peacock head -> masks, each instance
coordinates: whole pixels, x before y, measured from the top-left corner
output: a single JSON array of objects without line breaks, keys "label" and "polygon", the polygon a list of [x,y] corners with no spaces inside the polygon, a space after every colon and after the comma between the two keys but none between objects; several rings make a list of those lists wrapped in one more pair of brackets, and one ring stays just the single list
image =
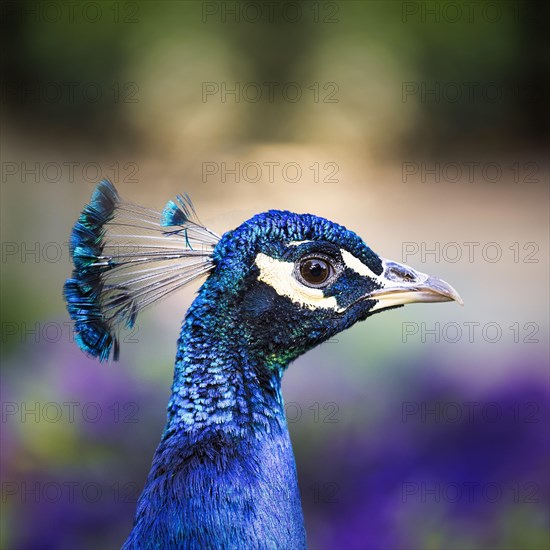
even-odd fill
[{"label": "peacock head", "polygon": [[266,362],[285,363],[357,322],[385,310],[416,302],[462,301],[456,291],[447,283],[399,263],[381,258],[355,234],[340,225],[310,214],[296,214],[285,211],[271,211],[257,215],[220,237],[201,224],[187,196],[169,202],[162,213],[122,201],[110,182],[102,181],[73,229],[71,248],[75,268],[64,289],[70,315],[75,322],[76,340],[84,351],[103,360],[118,356],[117,328],[121,323],[132,328],[140,310],[203,274],[210,275],[200,291],[198,304],[216,303],[212,309],[240,326],[250,352],[260,353]]},{"label": "peacock head", "polygon": [[255,216],[234,230],[223,235],[212,255],[215,266],[210,277],[213,284],[231,294],[230,300],[236,316],[245,327],[251,346],[265,352],[266,357],[286,362],[356,323],[376,313],[410,303],[455,301],[462,303],[460,296],[448,283],[415,270],[403,264],[380,257],[356,234],[340,225],[310,214],[297,214],[285,211],[271,211]]}]

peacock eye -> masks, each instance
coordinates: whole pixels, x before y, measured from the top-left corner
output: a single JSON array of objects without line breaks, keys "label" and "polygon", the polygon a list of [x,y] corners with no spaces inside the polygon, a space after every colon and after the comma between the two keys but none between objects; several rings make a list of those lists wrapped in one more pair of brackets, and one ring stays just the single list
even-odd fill
[{"label": "peacock eye", "polygon": [[312,286],[319,286],[326,282],[330,277],[334,270],[333,266],[326,260],[322,258],[310,257],[301,261],[299,268],[300,275],[304,282]]}]

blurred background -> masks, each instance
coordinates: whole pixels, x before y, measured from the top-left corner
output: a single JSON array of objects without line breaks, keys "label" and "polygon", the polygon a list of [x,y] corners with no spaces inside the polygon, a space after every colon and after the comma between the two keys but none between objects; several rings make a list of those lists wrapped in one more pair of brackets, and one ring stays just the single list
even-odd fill
[{"label": "blurred background", "polygon": [[1,430],[1,548],[118,549],[131,529],[135,506],[163,428],[179,327],[199,285],[198,281],[140,317],[138,328],[123,337],[121,362],[105,365],[86,358],[75,345],[60,289],[71,270],[67,242],[74,222],[100,178],[109,176],[124,198],[159,210],[178,192],[189,192],[204,223],[219,234],[272,207],[321,215],[352,228],[379,254],[443,278],[457,288],[466,304],[413,305],[372,318],[298,359],[283,380],[287,414],[296,456],[309,542],[312,549],[544,549],[550,545],[548,310],[548,2],[341,1],[304,2],[2,2],[1,242],[2,411]]}]

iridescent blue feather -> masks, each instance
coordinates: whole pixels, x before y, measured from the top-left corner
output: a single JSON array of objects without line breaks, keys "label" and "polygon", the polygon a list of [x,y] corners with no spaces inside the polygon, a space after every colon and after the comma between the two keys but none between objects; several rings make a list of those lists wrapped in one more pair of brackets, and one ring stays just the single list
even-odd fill
[{"label": "iridescent blue feather", "polygon": [[117,191],[109,181],[103,180],[96,188],[89,203],[82,212],[72,231],[70,242],[70,251],[75,267],[72,276],[65,284],[64,293],[69,313],[75,324],[75,337],[78,344],[85,352],[103,361],[107,360],[113,347],[113,359],[118,360],[119,348],[117,337],[112,334],[102,314],[99,300],[103,284],[101,275],[106,266],[96,266],[95,261],[102,254],[103,248],[104,225],[113,218],[114,212],[119,199]]},{"label": "iridescent blue feather", "polygon": [[176,196],[177,203],[171,200],[168,201],[163,211],[161,221],[161,225],[165,227],[174,226],[182,226],[187,223],[196,223],[202,226],[194,208],[191,200],[188,194]]}]

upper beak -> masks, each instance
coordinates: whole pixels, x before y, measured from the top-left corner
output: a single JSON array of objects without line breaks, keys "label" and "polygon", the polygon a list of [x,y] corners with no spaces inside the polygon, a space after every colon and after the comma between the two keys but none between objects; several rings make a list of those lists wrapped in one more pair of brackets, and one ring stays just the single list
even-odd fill
[{"label": "upper beak", "polygon": [[457,291],[448,283],[440,279],[417,271],[403,264],[388,260],[383,260],[384,271],[380,277],[383,287],[375,290],[369,294],[368,299],[374,299],[378,301],[372,310],[410,303],[425,302],[438,302],[455,301],[463,306],[463,301]]}]

